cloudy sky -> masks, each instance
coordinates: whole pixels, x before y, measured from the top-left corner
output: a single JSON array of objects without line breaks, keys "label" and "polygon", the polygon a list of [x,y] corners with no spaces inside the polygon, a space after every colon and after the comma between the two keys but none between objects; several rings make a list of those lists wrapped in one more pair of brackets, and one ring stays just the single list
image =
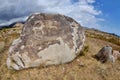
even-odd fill
[{"label": "cloudy sky", "polygon": [[78,21],[81,25],[86,27],[95,28],[112,33],[116,33],[116,34],[120,35],[120,24],[119,20],[120,16],[120,0],[101,0],[0,0],[0,26],[8,25],[14,22],[19,21],[25,21],[28,17],[30,15],[33,13],[37,12],[58,13],[66,15],[71,17]]}]

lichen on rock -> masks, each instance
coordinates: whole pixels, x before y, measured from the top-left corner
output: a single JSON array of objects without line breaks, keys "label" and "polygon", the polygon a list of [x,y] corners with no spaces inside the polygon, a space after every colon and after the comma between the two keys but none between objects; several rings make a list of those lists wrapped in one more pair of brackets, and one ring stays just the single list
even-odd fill
[{"label": "lichen on rock", "polygon": [[32,14],[28,19],[24,25],[21,33],[19,38],[14,41],[13,42],[11,46],[10,45],[9,53],[7,61],[7,64],[8,68],[12,68],[16,70],[18,70],[33,67],[44,66],[51,65],[55,65],[72,61],[80,52],[84,44],[85,38],[84,31],[80,24],[78,23],[73,19],[69,17],[59,14],[54,14],[41,13],[37,14]]}]

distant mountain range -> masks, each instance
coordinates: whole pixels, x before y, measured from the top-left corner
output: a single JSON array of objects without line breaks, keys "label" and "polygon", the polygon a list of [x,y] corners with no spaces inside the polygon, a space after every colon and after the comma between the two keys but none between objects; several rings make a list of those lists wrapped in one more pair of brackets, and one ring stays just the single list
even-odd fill
[{"label": "distant mountain range", "polygon": [[6,28],[12,28],[16,23],[20,23],[24,24],[26,22],[22,21],[19,21],[21,22],[15,22],[9,25],[1,26],[0,25],[0,30]]},{"label": "distant mountain range", "polygon": [[114,34],[116,33],[111,33],[103,31],[93,28],[84,27],[84,29],[92,30],[97,32],[101,32],[107,34],[114,35],[112,36],[120,37],[120,35]]},{"label": "distant mountain range", "polygon": [[[104,33],[114,35],[112,36],[120,37],[120,35],[118,35],[114,33],[110,33],[98,30],[99,29],[92,28],[84,27],[84,29],[94,30],[95,31]],[[20,22],[15,22],[9,25],[4,26],[0,26],[0,30],[4,29],[5,28],[12,28],[16,23],[20,23],[24,24],[26,22],[22,21],[18,21]]]}]

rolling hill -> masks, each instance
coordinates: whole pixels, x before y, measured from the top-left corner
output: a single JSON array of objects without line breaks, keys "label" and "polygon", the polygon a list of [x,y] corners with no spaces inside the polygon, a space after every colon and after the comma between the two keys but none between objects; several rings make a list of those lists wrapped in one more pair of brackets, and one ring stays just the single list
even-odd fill
[{"label": "rolling hill", "polygon": [[93,57],[103,46],[108,45],[112,46],[114,50],[120,50],[120,37],[107,33],[97,30],[93,29],[85,28],[86,39],[84,48],[83,50],[77,58],[73,61],[67,64],[65,64],[54,66],[42,67],[36,68],[32,68],[24,70],[19,71],[9,70],[6,65],[6,61],[8,53],[8,50],[10,45],[14,39],[18,38],[22,28],[21,27],[17,27],[15,28],[9,28],[0,30],[0,80],[120,80],[120,75],[119,77],[120,71],[120,60],[118,60],[114,63],[107,63],[105,64],[101,63],[98,61]]}]

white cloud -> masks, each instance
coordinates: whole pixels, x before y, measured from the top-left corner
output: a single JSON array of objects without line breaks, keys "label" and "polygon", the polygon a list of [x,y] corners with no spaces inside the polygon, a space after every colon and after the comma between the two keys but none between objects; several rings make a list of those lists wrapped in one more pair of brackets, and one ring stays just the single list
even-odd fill
[{"label": "white cloud", "polygon": [[27,0],[6,0],[2,1],[0,0],[0,25],[10,24],[15,21],[24,20],[25,20],[25,16],[27,16],[31,14],[31,13],[38,12],[44,12],[59,13],[69,16],[73,18],[78,21],[81,25],[88,27],[90,27],[99,28],[100,24],[99,26],[99,21],[103,20],[104,19],[100,19],[95,16],[97,16],[101,14],[102,12],[100,10],[96,10],[94,6],[91,4],[95,2],[95,0],[77,0],[79,1],[75,2],[75,4],[73,0],[31,0],[33,1]]}]

